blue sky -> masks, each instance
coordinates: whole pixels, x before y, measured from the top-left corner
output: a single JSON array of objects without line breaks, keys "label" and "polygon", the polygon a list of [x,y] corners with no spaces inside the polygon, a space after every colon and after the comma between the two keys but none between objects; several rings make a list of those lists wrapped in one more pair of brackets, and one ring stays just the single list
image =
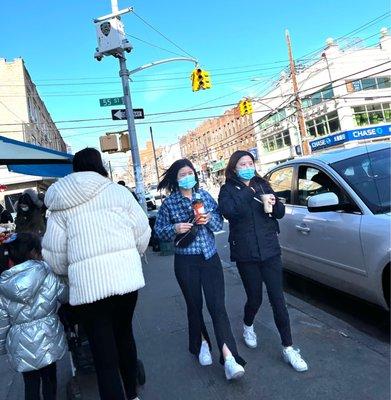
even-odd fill
[{"label": "blue sky", "polygon": [[[185,62],[168,64],[147,70],[134,76],[131,86],[134,108],[144,108],[146,114],[150,114],[195,107],[202,104],[209,106],[236,103],[242,96],[260,94],[265,85],[284,67],[287,54],[284,32],[287,27],[290,31],[295,59],[301,57],[323,46],[327,37],[340,37],[391,9],[388,0],[327,0],[306,0],[270,2],[257,0],[242,2],[229,0],[201,1],[132,1],[119,0],[119,8],[134,6],[136,13],[200,61],[202,67],[211,71],[213,89],[192,93],[189,78],[193,65]],[[2,39],[0,43],[0,57],[10,60],[16,57],[22,57],[54,121],[74,120],[110,117],[110,107],[99,107],[99,98],[118,96],[122,95],[118,71],[118,61],[111,56],[98,63],[92,56],[97,43],[92,18],[111,12],[110,0],[86,0],[48,1],[17,0],[1,2],[0,9],[2,17]],[[215,108],[209,110],[149,117],[137,129],[140,145],[148,138],[150,122],[158,144],[174,143],[178,136],[197,125],[198,121],[186,121],[171,123],[158,123],[159,120],[206,117],[221,114],[225,108]],[[80,126],[96,126],[117,124],[109,120],[57,124],[63,135],[74,151],[88,145],[98,147],[98,137],[106,132],[121,129],[125,126],[118,122],[118,127],[81,129]],[[133,15],[128,13],[123,19],[127,33],[176,53],[183,53]],[[128,57],[128,68],[132,69],[152,61],[176,56],[170,53],[146,44],[130,37],[134,49]],[[351,36],[365,38],[379,31],[381,27],[391,25],[389,16]],[[371,37],[365,44],[375,43],[379,38]]]}]

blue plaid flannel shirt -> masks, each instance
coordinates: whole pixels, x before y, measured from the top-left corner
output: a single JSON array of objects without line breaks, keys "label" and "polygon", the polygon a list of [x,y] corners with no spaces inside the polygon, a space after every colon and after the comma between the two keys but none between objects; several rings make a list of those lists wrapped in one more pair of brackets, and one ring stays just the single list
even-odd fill
[{"label": "blue plaid flannel shirt", "polygon": [[[205,211],[211,214],[211,218],[207,225],[200,225],[196,238],[188,247],[184,248],[175,247],[175,253],[183,255],[198,255],[203,254],[205,259],[209,259],[217,252],[215,244],[214,232],[220,231],[223,226],[223,219],[216,202],[209,193],[201,189],[198,192],[203,200]],[[180,191],[175,191],[165,200],[159,210],[154,229],[158,238],[165,241],[173,241],[176,235],[174,224],[178,223],[189,222],[193,217],[192,201],[188,198],[182,195]],[[195,194],[193,191],[193,201],[195,198]]]}]

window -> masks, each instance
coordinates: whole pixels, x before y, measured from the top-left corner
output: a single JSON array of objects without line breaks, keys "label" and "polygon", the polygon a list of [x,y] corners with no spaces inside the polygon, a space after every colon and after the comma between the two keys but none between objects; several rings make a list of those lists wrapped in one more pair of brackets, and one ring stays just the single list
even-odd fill
[{"label": "window", "polygon": [[335,111],[324,115],[315,119],[306,122],[307,131],[309,135],[314,137],[327,135],[336,132],[340,130],[340,124],[337,111]]},{"label": "window", "polygon": [[342,196],[342,191],[332,179],[324,172],[316,168],[308,166],[300,166],[298,174],[298,193],[297,204],[303,206],[307,206],[308,201],[308,197],[323,193],[332,192],[336,194],[341,202],[343,201]]},{"label": "window", "polygon": [[262,145],[265,151],[268,152],[278,150],[287,147],[291,146],[291,142],[289,130],[286,130],[267,137],[263,139],[262,140]]},{"label": "window", "polygon": [[345,160],[337,162],[331,165],[346,181],[371,210],[374,214],[390,212],[391,208],[391,190],[390,185],[391,181],[390,170],[390,151],[388,148],[374,152],[371,152]]},{"label": "window", "polygon": [[267,178],[272,188],[275,192],[278,197],[282,199],[285,204],[291,204],[291,191],[293,172],[293,167],[286,167],[277,170],[269,174]]},{"label": "window", "polygon": [[377,77],[363,78],[358,80],[352,81],[347,82],[346,84],[348,92],[354,92],[364,90],[384,89],[391,87],[391,76],[384,76],[382,77]]},{"label": "window", "polygon": [[284,109],[280,109],[282,110],[278,110],[264,121],[259,124],[259,125],[261,129],[265,129],[269,127],[278,123],[286,117],[286,110]]},{"label": "window", "polygon": [[375,124],[387,122],[391,122],[391,114],[390,103],[378,103],[374,104],[370,104],[359,106],[353,107],[353,112],[354,120],[357,126],[361,126],[371,124]]},{"label": "window", "polygon": [[334,97],[333,89],[331,83],[320,90],[302,99],[302,103],[304,108],[312,106],[328,100]]}]

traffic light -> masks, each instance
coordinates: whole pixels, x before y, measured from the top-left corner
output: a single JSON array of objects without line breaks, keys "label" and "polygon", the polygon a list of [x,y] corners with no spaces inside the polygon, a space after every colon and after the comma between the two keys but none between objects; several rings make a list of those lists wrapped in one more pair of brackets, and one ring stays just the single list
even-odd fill
[{"label": "traffic light", "polygon": [[210,89],[212,85],[211,86],[210,76],[208,72],[203,70],[202,72],[203,82],[203,89]]},{"label": "traffic light", "polygon": [[253,113],[253,109],[251,101],[247,99],[243,99],[245,100],[241,100],[239,104],[240,114],[242,116],[246,115],[250,115]]},{"label": "traffic light", "polygon": [[193,70],[191,77],[192,81],[192,89],[193,91],[197,91],[206,89],[210,89],[212,85],[211,86],[210,76],[208,72],[199,68]]}]

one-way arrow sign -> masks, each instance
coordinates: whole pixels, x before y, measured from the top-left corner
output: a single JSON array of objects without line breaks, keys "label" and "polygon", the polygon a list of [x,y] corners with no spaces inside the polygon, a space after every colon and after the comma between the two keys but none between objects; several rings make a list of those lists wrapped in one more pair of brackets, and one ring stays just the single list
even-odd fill
[{"label": "one-way arrow sign", "polygon": [[[112,111],[111,109],[112,120],[125,120],[126,118],[126,110],[124,109],[113,109]],[[133,109],[133,113],[134,119],[144,119],[144,110],[142,109]]]}]

